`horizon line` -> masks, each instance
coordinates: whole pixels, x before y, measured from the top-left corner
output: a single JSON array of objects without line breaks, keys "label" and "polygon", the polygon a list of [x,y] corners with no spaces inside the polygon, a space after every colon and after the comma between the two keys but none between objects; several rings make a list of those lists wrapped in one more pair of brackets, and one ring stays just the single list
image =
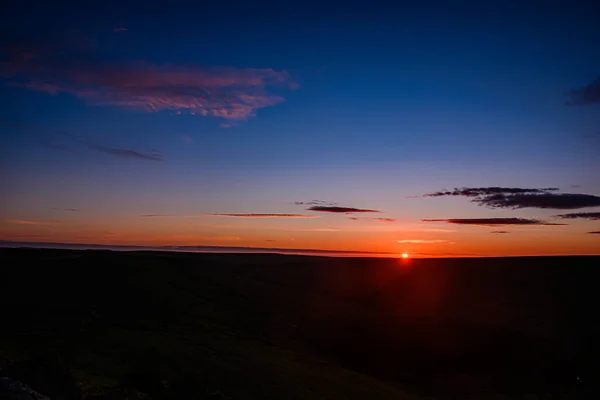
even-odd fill
[{"label": "horizon line", "polygon": [[[172,245],[166,246],[141,245],[107,244],[79,243],[47,242],[13,241],[9,240],[0,240],[0,248],[51,248],[69,250],[74,250],[65,246],[78,247],[82,250],[98,248],[116,251],[136,251],[141,250],[198,253],[237,254],[267,254],[340,257],[357,258],[363,257],[370,258],[401,258],[403,252],[394,253],[388,252],[378,252],[343,250],[329,250],[286,248],[255,247],[245,246],[220,246],[198,245],[176,246]],[[548,254],[526,255],[492,255],[470,254],[444,254],[408,253],[411,258],[419,259],[438,258],[511,258],[536,257],[600,257],[600,254]],[[12,244],[16,246],[6,246]]]}]

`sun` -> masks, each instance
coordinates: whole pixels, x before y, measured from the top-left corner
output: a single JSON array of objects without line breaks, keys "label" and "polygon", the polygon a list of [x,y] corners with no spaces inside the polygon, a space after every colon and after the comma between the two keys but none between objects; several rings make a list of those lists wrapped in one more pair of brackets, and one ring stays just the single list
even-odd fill
[{"label": "sun", "polygon": [[402,256],[402,258],[406,259],[407,258],[410,256],[406,253],[403,253]]}]

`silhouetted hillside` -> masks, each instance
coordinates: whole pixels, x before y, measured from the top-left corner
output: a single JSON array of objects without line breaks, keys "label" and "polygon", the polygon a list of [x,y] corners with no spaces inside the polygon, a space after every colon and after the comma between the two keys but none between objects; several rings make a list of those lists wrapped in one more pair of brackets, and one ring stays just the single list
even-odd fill
[{"label": "silhouetted hillside", "polygon": [[0,302],[3,312],[0,339],[0,356],[5,366],[41,357],[53,359],[70,368],[87,398],[125,398],[133,390],[150,394],[154,398],[199,398],[210,395],[216,398],[398,398],[404,391],[441,398],[470,395],[492,396],[554,393],[584,399],[594,391],[599,351],[596,342],[600,328],[594,307],[597,285],[594,278],[600,259],[592,257],[416,260],[366,259],[265,255],[2,249]]}]

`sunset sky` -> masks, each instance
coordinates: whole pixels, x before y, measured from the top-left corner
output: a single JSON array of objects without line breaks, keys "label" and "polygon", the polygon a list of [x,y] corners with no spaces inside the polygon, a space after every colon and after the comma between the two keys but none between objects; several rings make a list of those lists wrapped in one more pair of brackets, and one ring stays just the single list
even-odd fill
[{"label": "sunset sky", "polygon": [[595,1],[493,2],[472,1],[346,2],[250,2],[246,1],[166,2],[160,7],[147,2],[98,2],[94,8],[85,2],[59,7],[51,2],[18,1],[1,13],[0,77],[0,240],[125,245],[191,246],[197,245],[379,252],[417,256],[492,256],[552,254],[600,254],[600,10]]}]

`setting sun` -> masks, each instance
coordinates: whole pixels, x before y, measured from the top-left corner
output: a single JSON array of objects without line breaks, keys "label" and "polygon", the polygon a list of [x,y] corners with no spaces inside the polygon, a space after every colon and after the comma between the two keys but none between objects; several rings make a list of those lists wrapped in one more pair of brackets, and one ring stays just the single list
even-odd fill
[{"label": "setting sun", "polygon": [[402,258],[408,258],[409,257],[407,253],[403,253],[402,256]]}]

